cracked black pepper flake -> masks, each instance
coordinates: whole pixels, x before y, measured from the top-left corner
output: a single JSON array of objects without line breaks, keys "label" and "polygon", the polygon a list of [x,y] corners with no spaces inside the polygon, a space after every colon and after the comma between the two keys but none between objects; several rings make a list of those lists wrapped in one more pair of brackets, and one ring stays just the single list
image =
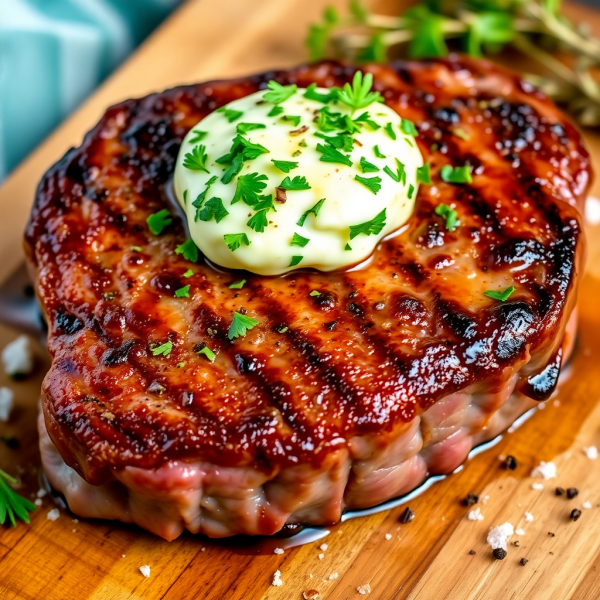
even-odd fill
[{"label": "cracked black pepper flake", "polygon": [[582,513],[582,511],[578,509],[573,509],[571,513],[570,512],[570,517],[573,521],[577,521],[581,515]]},{"label": "cracked black pepper flake", "polygon": [[476,553],[476,551],[474,550],[470,550],[469,553],[469,555],[475,555]]},{"label": "cracked black pepper flake", "polygon": [[514,470],[516,469],[518,464],[517,461],[514,456],[510,455],[507,455],[502,465],[504,469],[510,470]]},{"label": "cracked black pepper flake", "polygon": [[324,324],[325,328],[330,331],[333,331],[335,328],[337,324],[337,321],[332,321]]},{"label": "cracked black pepper flake", "polygon": [[473,493],[469,493],[462,501],[463,506],[471,506],[475,504],[479,501],[479,497]]},{"label": "cracked black pepper flake", "polygon": [[507,555],[507,551],[502,548],[495,548],[492,553],[494,558],[498,560],[503,560],[505,559]]},{"label": "cracked black pepper flake", "polygon": [[548,536],[553,537],[555,537],[555,533],[551,532],[548,532]]},{"label": "cracked black pepper flake", "polygon": [[579,494],[579,490],[576,488],[568,488],[567,491],[567,496],[569,499],[573,499],[574,498]]},{"label": "cracked black pepper flake", "polygon": [[407,507],[403,513],[400,519],[401,523],[405,524],[410,522],[415,518],[415,514],[414,513],[410,508],[411,507]]},{"label": "cracked black pepper flake", "polygon": [[520,546],[520,542],[521,541],[517,540],[513,542],[513,546],[518,547]]},{"label": "cracked black pepper flake", "polygon": [[521,558],[519,562],[519,563],[521,566],[525,566],[529,561],[529,559],[525,558]]},{"label": "cracked black pepper flake", "polygon": [[348,294],[348,298],[351,299],[355,298],[358,294],[359,292],[355,290],[355,291],[352,292]]},{"label": "cracked black pepper flake", "polygon": [[561,496],[565,494],[565,489],[561,487],[557,487],[555,491],[555,495],[557,496]]}]

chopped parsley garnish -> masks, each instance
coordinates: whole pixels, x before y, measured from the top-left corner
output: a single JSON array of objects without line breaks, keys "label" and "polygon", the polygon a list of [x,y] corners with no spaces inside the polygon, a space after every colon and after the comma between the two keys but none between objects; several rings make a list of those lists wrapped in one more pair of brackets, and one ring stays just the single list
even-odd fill
[{"label": "chopped parsley garnish", "polygon": [[360,167],[362,172],[365,173],[378,172],[381,170],[377,166],[369,162],[363,157],[361,157],[360,162]]},{"label": "chopped parsley garnish", "polygon": [[454,135],[460,139],[467,141],[471,138],[470,137],[468,133],[463,129],[458,127],[456,127],[452,129],[453,136]]},{"label": "chopped parsley garnish", "polygon": [[322,206],[325,201],[325,198],[320,199],[312,208],[307,210],[300,218],[297,223],[298,226],[303,226],[309,214],[313,214],[316,218]]},{"label": "chopped parsley garnish", "polygon": [[188,278],[194,275],[194,274],[193,270],[189,269],[183,274],[183,277]]},{"label": "chopped parsley garnish", "polygon": [[345,128],[349,134],[361,132],[361,128],[360,124],[355,121],[348,115],[344,115],[341,121],[340,128]]},{"label": "chopped parsley garnish", "polygon": [[239,111],[225,107],[221,107],[215,112],[223,113],[224,117],[231,123],[238,119],[243,115],[243,111]]},{"label": "chopped parsley garnish", "polygon": [[406,183],[406,176],[405,165],[395,158],[397,169],[395,173],[391,170],[389,166],[386,166],[383,170],[386,174],[390,176],[395,182],[401,182],[404,186]]},{"label": "chopped parsley garnish", "polygon": [[377,144],[373,148],[374,155],[378,158],[384,159],[387,158],[380,150]]},{"label": "chopped parsley garnish", "polygon": [[244,160],[253,160],[262,154],[270,152],[260,144],[254,144],[238,133],[234,139],[229,153],[215,160],[219,164],[228,164],[230,165],[220,180],[226,184],[230,183],[234,176],[238,174],[242,168]]},{"label": "chopped parsley garnish", "polygon": [[198,221],[200,216],[200,210],[204,203],[207,193],[209,189],[217,180],[217,176],[213,176],[206,182],[204,191],[200,193],[192,203],[192,206],[196,208],[195,221]]},{"label": "chopped parsley garnish", "polygon": [[215,197],[211,197],[204,205],[199,214],[199,219],[206,222],[213,219],[218,223],[226,217],[229,213],[224,206],[221,198]]},{"label": "chopped parsley garnish", "polygon": [[161,355],[167,357],[172,352],[173,344],[170,340],[158,346],[151,349],[152,353],[155,357]]},{"label": "chopped parsley garnish", "polygon": [[266,208],[263,208],[254,213],[254,215],[247,221],[247,226],[259,233],[262,233],[268,225],[268,219],[267,215],[268,211],[272,208],[272,203],[271,206]]},{"label": "chopped parsley garnish", "polygon": [[188,260],[192,262],[197,262],[199,257],[198,249],[196,245],[192,239],[187,239],[184,243],[177,246],[175,251],[177,255],[182,254],[184,259]]},{"label": "chopped parsley garnish", "polygon": [[279,115],[283,113],[284,112],[284,108],[279,106],[274,106],[270,111],[267,116],[274,117]]},{"label": "chopped parsley garnish", "polygon": [[339,101],[347,105],[353,111],[366,107],[373,103],[383,101],[379,92],[371,92],[373,77],[370,72],[363,76],[362,72],[357,71],[353,78],[352,86],[346,82],[342,90],[337,90],[337,96]]},{"label": "chopped parsley garnish", "polygon": [[514,286],[511,285],[501,292],[490,290],[484,292],[484,295],[488,297],[499,301],[504,302],[512,295],[515,290]]},{"label": "chopped parsley garnish", "polygon": [[313,297],[317,297],[321,295],[320,291],[314,290],[309,293],[309,296]]},{"label": "chopped parsley garnish", "polygon": [[272,162],[276,168],[285,173],[289,173],[292,170],[298,167],[299,162],[289,161],[282,161],[273,159]]},{"label": "chopped parsley garnish", "polygon": [[130,249],[131,252],[135,252],[138,253],[142,252],[142,248],[138,246],[131,246]]},{"label": "chopped parsley garnish", "polygon": [[229,285],[229,289],[242,289],[247,280],[243,279],[242,280],[236,281]]},{"label": "chopped parsley garnish", "polygon": [[200,142],[208,133],[209,132],[197,130],[191,130],[194,135],[190,138],[189,142],[192,144],[196,144]]},{"label": "chopped parsley garnish", "polygon": [[418,167],[416,171],[417,182],[425,184],[431,184],[430,164],[429,162],[420,167]]},{"label": "chopped parsley garnish", "polygon": [[6,522],[7,517],[13,527],[17,525],[15,517],[26,523],[30,522],[28,513],[36,510],[35,505],[25,498],[19,495],[10,485],[17,485],[17,480],[0,469],[0,526]]},{"label": "chopped parsley garnish", "polygon": [[269,91],[263,95],[263,100],[277,105],[283,103],[296,93],[297,87],[295,84],[284,86],[274,81],[269,81],[267,85]]},{"label": "chopped parsley garnish", "polygon": [[255,172],[238,177],[236,185],[236,190],[233,198],[231,202],[232,205],[238,202],[240,199],[249,206],[253,206],[259,202],[259,194],[261,194],[266,187],[268,179],[266,175]]},{"label": "chopped parsley garnish", "polygon": [[172,219],[168,210],[163,208],[162,210],[149,216],[147,219],[147,223],[150,230],[154,235],[160,235],[167,226],[172,223]]},{"label": "chopped parsley garnish", "polygon": [[298,127],[299,123],[300,125],[301,117],[299,116],[289,115],[285,115],[280,118],[281,121],[289,121],[294,127]]},{"label": "chopped parsley garnish", "polygon": [[285,190],[295,191],[302,190],[307,190],[311,188],[304,176],[297,176],[292,179],[289,177],[285,177],[278,187]]},{"label": "chopped parsley garnish", "polygon": [[236,312],[234,312],[232,323],[228,331],[228,339],[231,340],[238,337],[246,335],[247,331],[253,329],[260,322],[246,315]]},{"label": "chopped parsley garnish", "polygon": [[444,182],[457,184],[464,183],[472,183],[472,178],[469,165],[466,165],[458,167],[453,167],[450,165],[443,165],[440,171],[440,177]]},{"label": "chopped parsley garnish", "polygon": [[316,148],[318,152],[321,152],[321,156],[319,160],[323,162],[337,163],[346,165],[347,166],[352,166],[352,162],[349,156],[345,155],[340,152],[335,148],[328,144],[317,144]]},{"label": "chopped parsley garnish", "polygon": [[209,172],[206,166],[206,161],[208,157],[205,151],[206,149],[204,145],[195,145],[192,151],[185,154],[182,166],[190,170]]},{"label": "chopped parsley garnish", "polygon": [[449,206],[445,204],[439,204],[435,210],[435,214],[445,219],[445,226],[448,231],[454,231],[460,223],[457,217],[457,211]]},{"label": "chopped parsley garnish", "polygon": [[187,189],[183,191],[183,202],[186,206],[187,205],[187,201],[188,191]]},{"label": "chopped parsley garnish", "polygon": [[396,134],[394,130],[391,122],[390,122],[385,125],[385,130],[387,134],[392,140],[396,140],[397,138]]},{"label": "chopped parsley garnish", "polygon": [[197,354],[202,355],[203,355],[212,363],[215,361],[216,355],[208,346],[205,346],[197,352]]},{"label": "chopped parsley garnish", "polygon": [[329,136],[319,132],[316,132],[314,135],[324,140],[326,143],[339,150],[343,150],[345,152],[352,152],[354,145],[354,138],[349,135],[344,133],[332,136]]},{"label": "chopped parsley garnish", "polygon": [[407,119],[402,119],[400,127],[401,130],[404,134],[414,136],[418,136],[418,132],[413,122]]},{"label": "chopped parsley garnish", "polygon": [[348,242],[343,249],[346,251],[352,251],[352,249]]},{"label": "chopped parsley garnish", "polygon": [[291,246],[305,247],[309,242],[309,238],[306,238],[294,232],[293,237],[291,242]]},{"label": "chopped parsley garnish", "polygon": [[189,295],[190,285],[187,285],[183,287],[175,291],[174,297],[178,298],[189,298]]},{"label": "chopped parsley garnish", "polygon": [[300,255],[295,255],[291,257],[290,265],[288,266],[292,267],[297,265],[302,261],[304,257]]},{"label": "chopped parsley garnish", "polygon": [[355,179],[371,190],[373,194],[377,194],[381,188],[381,178],[377,176],[369,178],[358,176],[360,175],[355,175]]},{"label": "chopped parsley garnish", "polygon": [[260,123],[245,122],[241,122],[236,125],[236,132],[242,135],[254,130],[267,128],[264,124]]},{"label": "chopped parsley garnish", "polygon": [[344,129],[346,126],[346,122],[343,115],[338,112],[332,112],[328,106],[324,106],[319,112],[316,124],[319,129],[324,132],[330,132],[336,129]]},{"label": "chopped parsley garnish", "polygon": [[301,147],[307,147],[307,142],[305,140],[301,140],[298,145]]},{"label": "chopped parsley garnish", "polygon": [[409,184],[408,193],[408,198],[411,199],[412,199],[415,189],[414,185],[413,184]]},{"label": "chopped parsley garnish", "polygon": [[326,104],[333,100],[337,98],[337,92],[334,90],[329,90],[328,92],[324,93],[316,91],[317,86],[316,83],[310,83],[304,94],[305,98]]},{"label": "chopped parsley garnish", "polygon": [[238,249],[241,245],[250,246],[250,241],[245,233],[238,233],[236,234],[225,234],[224,239],[226,244],[232,252]]},{"label": "chopped parsley garnish", "polygon": [[368,112],[364,112],[358,117],[353,121],[356,123],[364,123],[369,126],[373,130],[377,130],[381,128],[381,125],[372,120]]},{"label": "chopped parsley garnish", "polygon": [[350,226],[350,238],[351,240],[361,234],[366,235],[377,235],[384,229],[386,222],[386,209],[384,209],[371,220],[354,226]]},{"label": "chopped parsley garnish", "polygon": [[300,150],[296,150],[292,155],[293,157],[297,157],[301,155],[302,154]]}]

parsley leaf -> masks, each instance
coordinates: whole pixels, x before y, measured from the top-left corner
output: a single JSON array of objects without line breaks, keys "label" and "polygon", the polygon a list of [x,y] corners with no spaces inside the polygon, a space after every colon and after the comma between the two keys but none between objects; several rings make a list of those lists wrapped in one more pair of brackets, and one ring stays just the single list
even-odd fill
[{"label": "parsley leaf", "polygon": [[232,205],[238,202],[240,199],[249,206],[253,206],[259,201],[258,197],[263,191],[267,184],[266,182],[268,179],[266,175],[255,172],[238,177],[234,196],[231,202]]},{"label": "parsley leaf", "polygon": [[368,106],[372,103],[382,101],[379,92],[371,92],[373,77],[370,72],[363,76],[362,72],[357,71],[353,78],[352,87],[347,82],[343,88],[337,92],[338,100],[350,107],[352,111]]},{"label": "parsley leaf", "polygon": [[236,132],[242,135],[254,130],[259,129],[263,129],[267,127],[261,123],[245,122],[241,122],[236,125]]},{"label": "parsley leaf", "polygon": [[192,144],[196,144],[202,140],[208,133],[209,132],[197,130],[192,130],[193,136],[188,141]]},{"label": "parsley leaf", "polygon": [[208,157],[205,151],[206,149],[204,145],[196,145],[192,150],[184,155],[183,166],[189,170],[209,172],[206,166],[206,161]]},{"label": "parsley leaf", "polygon": [[189,269],[183,274],[183,277],[189,278],[190,277],[194,275],[194,274],[193,270]]},{"label": "parsley leaf", "polygon": [[189,298],[189,293],[190,285],[187,285],[183,287],[175,291],[174,297],[178,298]]},{"label": "parsley leaf", "polygon": [[289,173],[292,170],[298,167],[299,162],[289,161],[282,161],[273,159],[271,161],[277,169],[285,173]]},{"label": "parsley leaf", "polygon": [[394,130],[391,122],[390,122],[385,125],[385,130],[387,134],[392,140],[396,140],[397,138],[396,134]]},{"label": "parsley leaf", "polygon": [[465,165],[460,167],[453,167],[450,165],[443,165],[440,171],[440,177],[444,182],[457,184],[464,183],[472,183],[472,178],[469,165]]},{"label": "parsley leaf", "polygon": [[348,166],[352,166],[352,162],[349,156],[343,154],[336,149],[332,145],[317,144],[316,148],[321,154],[320,161],[325,162],[336,163],[343,164]]},{"label": "parsley leaf", "polygon": [[234,282],[228,286],[230,290],[231,289],[242,289],[247,280],[243,279],[235,282]]},{"label": "parsley leaf", "polygon": [[396,161],[397,169],[396,174],[391,170],[389,166],[387,166],[383,169],[385,173],[389,175],[394,181],[399,182],[401,181],[404,186],[406,183],[406,176],[405,165],[396,158],[395,161]]},{"label": "parsley leaf", "polygon": [[309,294],[309,296],[313,297],[317,297],[321,295],[321,293],[320,292],[316,290],[312,290]]},{"label": "parsley leaf", "polygon": [[513,294],[515,290],[514,286],[511,285],[501,292],[490,290],[484,292],[484,295],[490,298],[504,302]]},{"label": "parsley leaf", "polygon": [[211,220],[214,218],[217,223],[224,219],[229,213],[224,206],[221,198],[213,197],[208,200],[200,211],[199,215],[199,219],[206,222]]},{"label": "parsley leaf", "polygon": [[344,247],[344,251],[352,251],[352,249],[348,242]]},{"label": "parsley leaf", "polygon": [[200,193],[192,203],[192,206],[196,207],[195,221],[198,221],[200,216],[200,210],[204,203],[207,193],[209,189],[217,180],[217,176],[213,176],[206,182],[204,191]]},{"label": "parsley leaf", "polygon": [[360,162],[360,167],[362,172],[365,173],[375,172],[379,172],[380,170],[377,166],[369,162],[363,157],[361,157]]},{"label": "parsley leaf", "polygon": [[362,177],[358,175],[355,175],[355,179],[364,185],[371,190],[373,194],[377,194],[381,188],[381,178],[377,176],[369,178]]},{"label": "parsley leaf", "polygon": [[162,210],[147,217],[147,222],[148,226],[151,232],[155,235],[160,235],[167,226],[172,223],[172,219],[168,210],[163,208]]},{"label": "parsley leaf", "polygon": [[203,348],[196,352],[198,353],[196,354],[203,355],[212,363],[215,361],[216,355],[208,346],[204,346]]},{"label": "parsley leaf", "polygon": [[231,123],[238,119],[243,115],[243,111],[239,111],[232,109],[228,108],[224,106],[220,108],[215,112],[223,113],[224,117]]},{"label": "parsley leaf", "polygon": [[284,86],[274,81],[269,81],[267,86],[270,90],[263,95],[263,100],[277,105],[284,102],[296,93],[297,89],[297,85],[295,84]]},{"label": "parsley leaf", "polygon": [[372,120],[368,112],[364,112],[358,117],[353,122],[360,123],[364,123],[368,125],[372,130],[377,130],[381,128],[381,125]]},{"label": "parsley leaf", "polygon": [[323,198],[317,202],[312,208],[307,210],[300,218],[297,223],[298,226],[303,226],[309,214],[313,214],[316,219],[322,206],[326,198]]},{"label": "parsley leaf", "polygon": [[317,86],[316,83],[310,83],[304,94],[305,98],[326,104],[333,100],[337,98],[337,94],[335,90],[330,90],[326,93],[317,92],[316,90]]},{"label": "parsley leaf", "polygon": [[306,238],[294,232],[292,240],[290,245],[293,246],[304,247],[310,242],[309,238]]},{"label": "parsley leaf", "polygon": [[192,239],[187,239],[184,243],[177,246],[175,251],[177,255],[183,254],[184,259],[188,260],[192,262],[197,262],[199,257],[198,249],[196,245]]},{"label": "parsley leaf", "polygon": [[373,148],[374,155],[378,158],[385,159],[386,157],[380,150],[377,144]]},{"label": "parsley leaf", "polygon": [[445,226],[448,231],[454,231],[460,223],[457,217],[457,211],[449,206],[445,204],[439,204],[435,210],[435,214],[445,219]]},{"label": "parsley leaf", "polygon": [[384,209],[371,220],[355,226],[350,226],[350,238],[351,240],[361,234],[366,235],[377,235],[384,229],[386,222],[386,209]]},{"label": "parsley leaf", "polygon": [[281,121],[287,121],[291,122],[294,127],[298,127],[299,123],[300,125],[301,118],[300,116],[286,115],[285,115],[280,118]]},{"label": "parsley leaf", "polygon": [[300,255],[293,255],[290,262],[290,267],[298,265],[303,259],[304,257]]},{"label": "parsley leaf", "polygon": [[418,132],[413,122],[407,119],[402,119],[400,127],[401,130],[404,134],[414,136],[418,136]]},{"label": "parsley leaf", "polygon": [[231,340],[238,337],[246,335],[247,331],[253,329],[260,322],[246,315],[236,312],[234,312],[232,323],[228,331],[228,339]]},{"label": "parsley leaf", "polygon": [[230,183],[233,178],[240,172],[243,166],[244,157],[240,154],[233,158],[231,162],[229,167],[225,170],[223,176],[221,177],[221,181],[226,184]]},{"label": "parsley leaf", "polygon": [[151,349],[153,355],[156,356],[162,355],[166,357],[171,353],[173,347],[173,343],[171,341],[167,341],[167,342]]},{"label": "parsley leaf", "polygon": [[268,225],[268,219],[267,214],[270,208],[266,208],[258,210],[248,221],[246,225],[257,232],[262,233]]},{"label": "parsley leaf", "polygon": [[284,112],[284,108],[279,106],[274,106],[267,115],[267,116],[274,117],[279,115]]},{"label": "parsley leaf", "polygon": [[251,243],[245,233],[238,233],[236,234],[225,234],[224,239],[226,244],[232,252],[238,249],[242,244],[248,247]]},{"label": "parsley leaf", "polygon": [[35,505],[25,498],[19,495],[11,486],[17,484],[17,480],[0,469],[0,525],[4,525],[7,516],[13,527],[17,525],[15,517],[26,523],[30,523],[28,512],[32,512],[36,510]]},{"label": "parsley leaf", "polygon": [[425,184],[431,184],[430,164],[429,162],[420,167],[418,167],[416,172],[417,182]]},{"label": "parsley leaf", "polygon": [[294,191],[311,189],[310,185],[309,185],[304,176],[295,176],[291,181],[289,177],[284,178],[278,187],[285,190],[289,190]]},{"label": "parsley leaf", "polygon": [[408,194],[408,198],[411,199],[412,199],[415,189],[414,185],[411,183],[410,185],[409,183]]},{"label": "parsley leaf", "polygon": [[354,138],[349,135],[344,133],[332,136],[329,136],[319,132],[316,132],[314,135],[324,140],[328,144],[337,149],[342,150],[345,152],[352,152],[354,145]]}]

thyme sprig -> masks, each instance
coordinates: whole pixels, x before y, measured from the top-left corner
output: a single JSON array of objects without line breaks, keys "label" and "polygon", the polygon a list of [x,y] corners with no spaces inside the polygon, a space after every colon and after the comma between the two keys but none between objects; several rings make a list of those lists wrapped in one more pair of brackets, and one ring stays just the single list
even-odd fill
[{"label": "thyme sprig", "polygon": [[342,16],[332,7],[326,8],[321,22],[311,25],[307,39],[311,60],[317,60],[326,56],[349,58],[359,62],[382,62],[386,60],[391,49],[401,48],[404,54],[412,58],[444,57],[449,51],[448,43],[472,56],[495,54],[504,49],[510,48],[525,56],[536,66],[535,73],[525,72],[524,77],[562,105],[584,126],[600,126],[600,84],[597,74],[600,63],[600,39],[591,36],[585,25],[572,23],[560,12],[561,0],[427,0],[406,10],[399,16],[382,15],[370,11],[358,0],[350,0],[348,14]]},{"label": "thyme sprig", "polygon": [[26,523],[30,523],[28,513],[36,510],[35,505],[28,500],[19,495],[11,486],[17,483],[15,479],[5,472],[0,469],[0,525],[3,525],[7,520],[15,527],[17,518]]}]

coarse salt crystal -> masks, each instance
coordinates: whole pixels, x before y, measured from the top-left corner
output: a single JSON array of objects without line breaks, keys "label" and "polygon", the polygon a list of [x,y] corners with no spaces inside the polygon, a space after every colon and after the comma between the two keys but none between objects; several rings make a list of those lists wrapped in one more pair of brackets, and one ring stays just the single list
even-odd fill
[{"label": "coarse salt crystal", "polygon": [[14,406],[14,392],[10,389],[6,387],[0,387],[0,421],[4,422],[8,422],[11,413]]},{"label": "coarse salt crystal", "polygon": [[281,578],[281,572],[278,570],[274,573],[273,578],[272,585],[275,586],[282,586],[283,582]]},{"label": "coarse salt crystal", "polygon": [[586,455],[588,459],[595,460],[598,458],[598,451],[596,447],[594,446],[590,446],[592,447],[584,447],[583,450]]},{"label": "coarse salt crystal", "polygon": [[25,335],[21,335],[4,347],[1,354],[1,358],[3,363],[5,372],[10,376],[28,375],[32,372],[34,365],[34,357],[29,338]]},{"label": "coarse salt crystal", "polygon": [[336,580],[338,577],[339,576],[337,572],[333,572],[335,573],[330,574],[328,579],[331,580]]},{"label": "coarse salt crystal", "polygon": [[590,501],[586,501],[582,503],[582,507],[585,509],[591,509],[593,505],[592,504]]},{"label": "coarse salt crystal", "polygon": [[538,409],[541,410],[545,409],[546,405],[545,402],[539,402],[537,406]]},{"label": "coarse salt crystal", "polygon": [[204,548],[203,546],[201,549],[202,552],[205,552],[206,550],[205,546]]},{"label": "coarse salt crystal", "polygon": [[149,578],[150,576],[151,569],[149,565],[142,565],[144,566],[140,566],[139,569],[141,573],[145,578]]},{"label": "coarse salt crystal", "polygon": [[489,499],[489,495],[486,495],[480,498],[480,503],[485,505],[488,501]]},{"label": "coarse salt crystal", "polygon": [[534,520],[534,518],[532,514],[528,512],[527,511],[524,515],[525,521],[528,522],[533,522]]},{"label": "coarse salt crystal", "polygon": [[41,498],[37,498],[34,502],[35,505],[39,507],[40,506],[42,505],[42,500]]},{"label": "coarse salt crystal", "polygon": [[371,593],[371,588],[369,584],[365,584],[357,587],[357,592],[361,595],[366,595]]},{"label": "coarse salt crystal", "polygon": [[284,554],[284,550],[281,548],[275,548],[274,550],[274,554],[279,555]]},{"label": "coarse salt crystal", "polygon": [[325,556],[325,554],[324,553],[320,553],[318,556],[319,560],[323,560]]},{"label": "coarse salt crystal", "polygon": [[50,510],[47,514],[47,519],[51,521],[56,521],[60,516],[60,511],[56,508]]},{"label": "coarse salt crystal", "polygon": [[518,535],[524,535],[525,533],[525,531],[521,528],[519,528],[515,530],[515,533]]},{"label": "coarse salt crystal", "polygon": [[514,533],[514,529],[512,524],[507,522],[499,526],[497,526],[491,529],[487,537],[487,542],[491,547],[492,549],[501,548],[506,551],[507,549],[507,541]]},{"label": "coarse salt crystal", "polygon": [[47,491],[43,488],[40,488],[36,494],[38,498],[42,498],[46,496],[47,495]]},{"label": "coarse salt crystal", "polygon": [[482,515],[479,506],[475,509],[470,511],[469,512],[467,516],[468,520],[473,521],[479,521],[484,520],[484,516]]},{"label": "coarse salt crystal", "polygon": [[542,478],[545,480],[551,479],[556,477],[556,467],[553,462],[549,462],[541,461],[539,465],[534,468],[531,473],[531,477],[537,477]]},{"label": "coarse salt crystal", "polygon": [[538,482],[531,484],[531,488],[535,490],[543,490],[544,488],[543,484]]},{"label": "coarse salt crystal", "polygon": [[319,548],[320,550],[325,551],[328,549],[328,545],[324,543],[319,546]]},{"label": "coarse salt crystal", "polygon": [[389,534],[385,534],[385,539],[388,540],[392,539],[392,535],[388,533]]}]

